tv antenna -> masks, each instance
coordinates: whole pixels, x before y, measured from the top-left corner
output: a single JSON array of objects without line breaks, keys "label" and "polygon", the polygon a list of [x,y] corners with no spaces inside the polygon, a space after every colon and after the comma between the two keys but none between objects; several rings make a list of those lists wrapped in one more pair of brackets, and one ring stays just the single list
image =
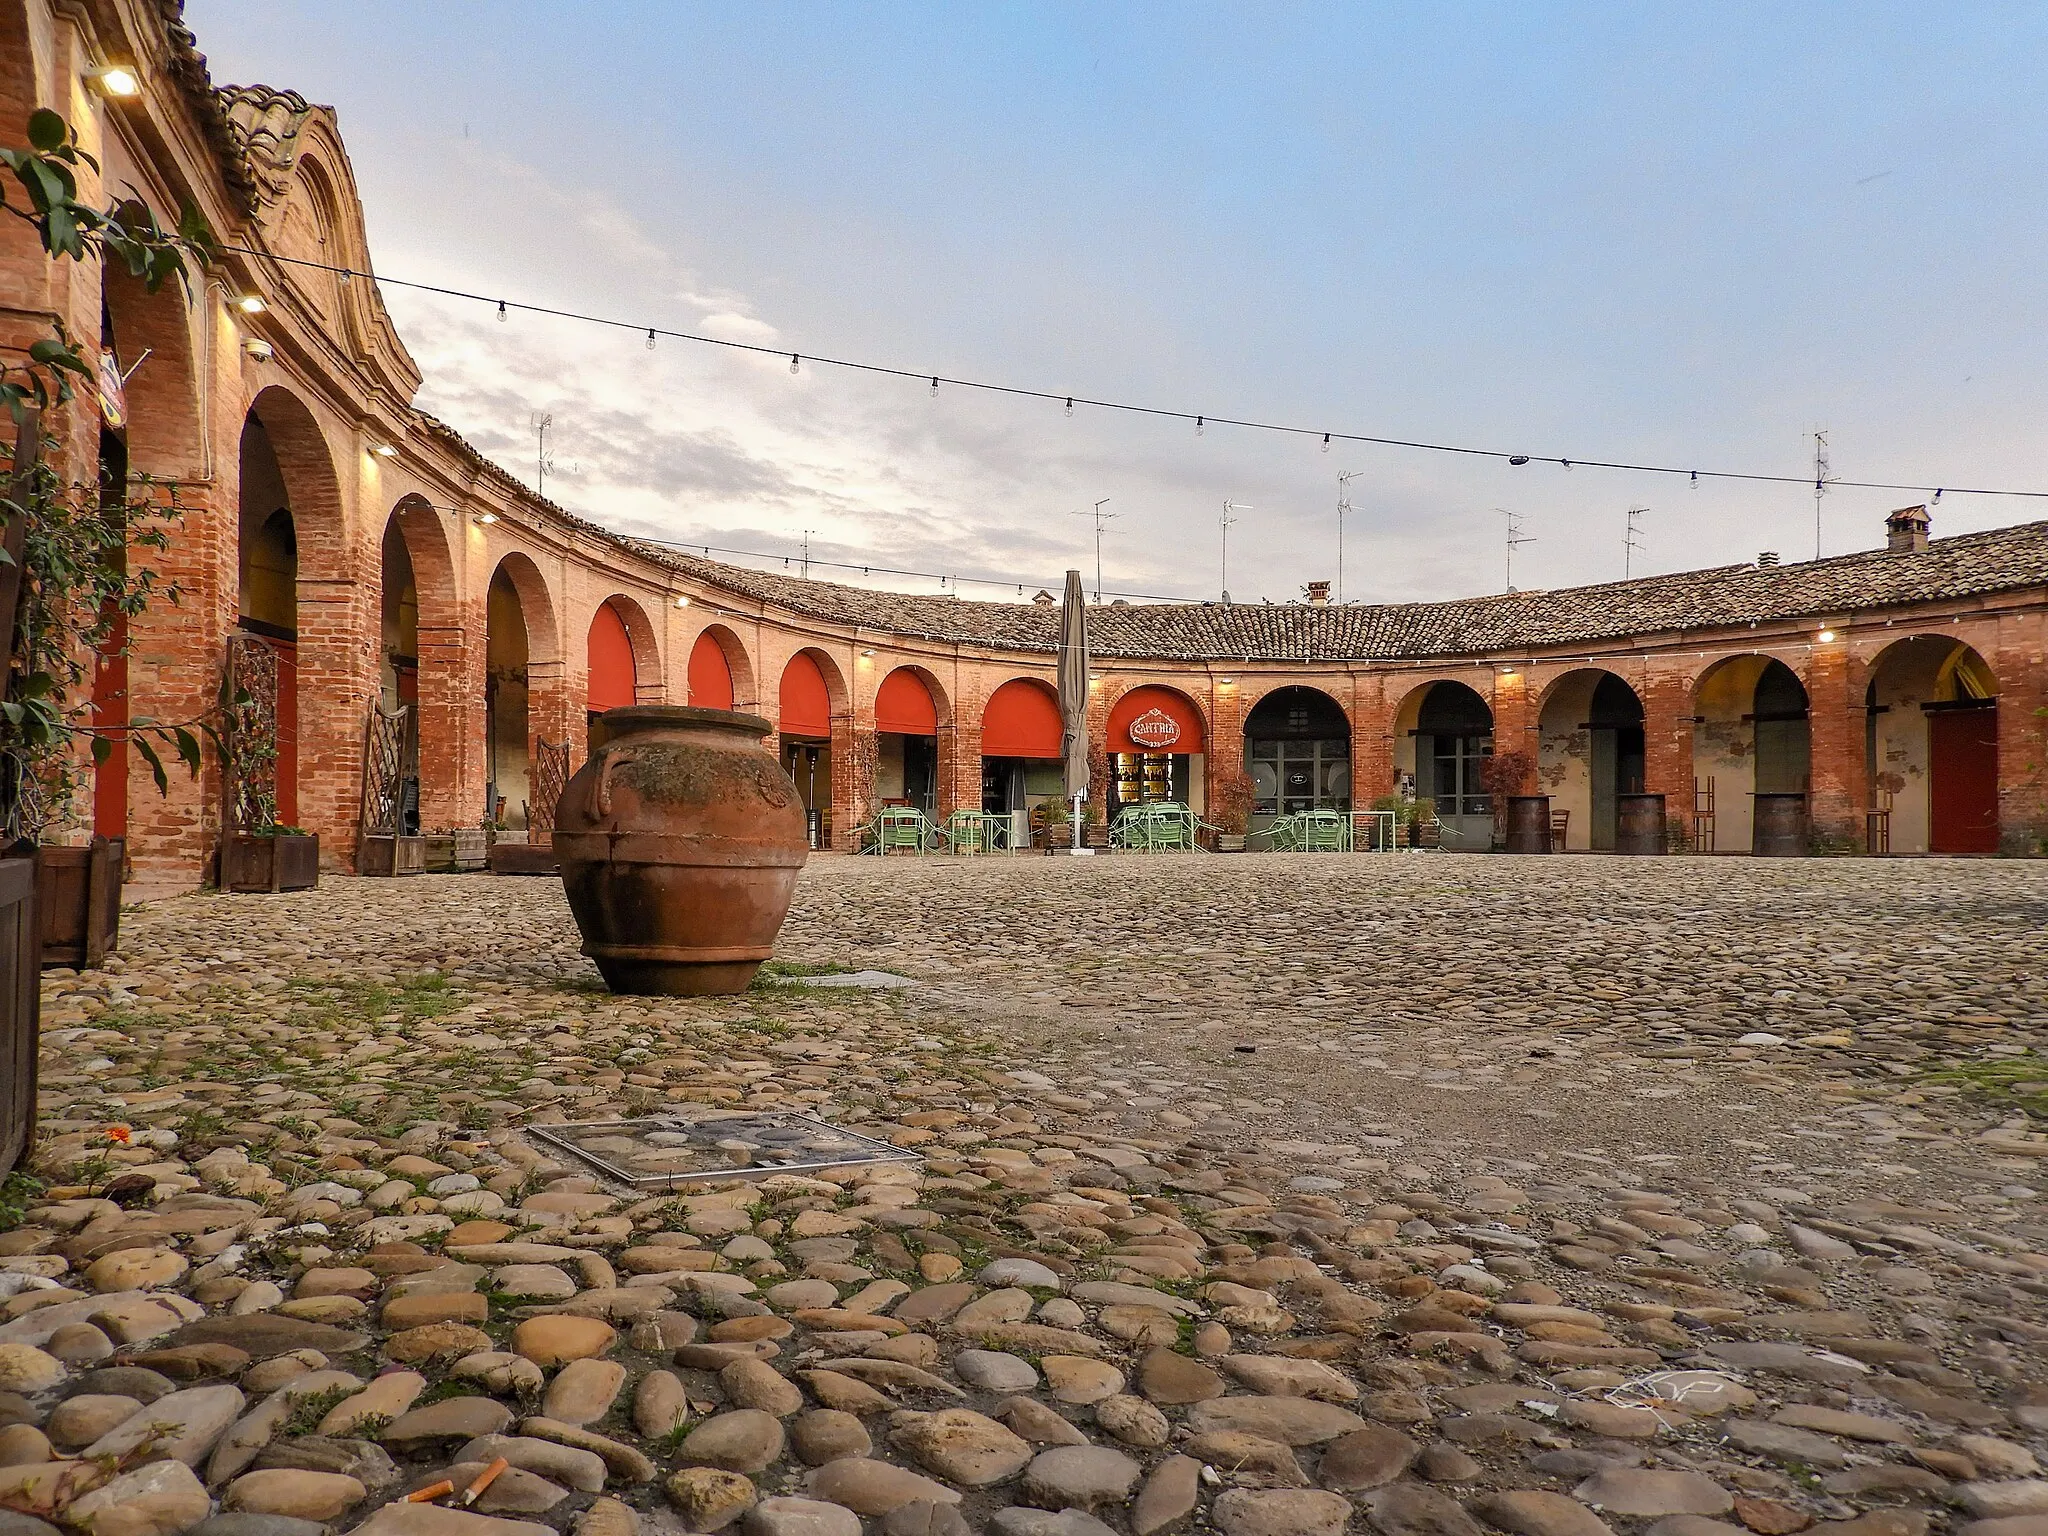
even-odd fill
[{"label": "tv antenna", "polygon": [[[1113,520],[1120,514],[1107,514],[1102,510],[1109,502],[1109,497],[1094,502],[1092,514],[1094,521],[1096,563],[1095,603],[1099,606],[1103,599],[1102,535],[1106,522]],[[1077,509],[1069,515],[1091,515],[1087,509]]]},{"label": "tv antenna", "polygon": [[1536,541],[1535,537],[1524,533],[1519,513],[1496,507],[1496,512],[1503,516],[1506,526],[1506,548],[1507,592],[1511,594],[1515,592],[1512,576],[1512,563],[1515,550],[1520,545]]},{"label": "tv antenna", "polygon": [[1337,532],[1336,599],[1341,604],[1344,600],[1344,540],[1345,518],[1352,509],[1348,487],[1351,481],[1361,476],[1363,472],[1347,471],[1338,473]]},{"label": "tv antenna", "polygon": [[1221,536],[1221,589],[1227,594],[1227,541],[1229,528],[1240,520],[1232,514],[1256,509],[1246,504],[1239,504],[1227,499],[1223,502],[1220,522]]},{"label": "tv antenna", "polygon": [[808,580],[810,577],[810,540],[815,530],[804,529],[802,533],[801,542],[801,558],[800,567],[802,578]]},{"label": "tv antenna", "polygon": [[531,429],[535,432],[537,441],[536,476],[536,496],[544,496],[545,477],[554,464],[553,455],[548,445],[548,438],[553,426],[552,413],[533,413],[530,418]]},{"label": "tv antenna", "polygon": [[1644,547],[1640,535],[1639,519],[1651,509],[1644,507],[1629,508],[1626,514],[1625,555],[1625,580],[1632,578],[1632,558],[1634,553]]},{"label": "tv antenna", "polygon": [[1826,428],[1814,430],[1814,487],[1815,509],[1815,560],[1822,558],[1822,499],[1831,480],[1828,433]]}]

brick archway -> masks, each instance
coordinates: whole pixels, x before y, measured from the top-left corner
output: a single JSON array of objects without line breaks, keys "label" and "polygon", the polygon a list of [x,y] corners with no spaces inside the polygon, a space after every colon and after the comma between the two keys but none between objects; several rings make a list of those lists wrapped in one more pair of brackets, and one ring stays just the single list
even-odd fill
[{"label": "brick archway", "polygon": [[[468,784],[475,758],[470,721],[475,690],[464,618],[457,593],[454,557],[440,513],[421,495],[411,493],[398,501],[386,521],[386,546],[396,538],[410,568],[413,594],[414,684],[412,699],[418,710],[421,827],[428,829],[473,825],[476,814],[463,785]],[[380,608],[387,617],[394,607],[390,591],[380,591]]]},{"label": "brick archway", "polygon": [[536,739],[581,741],[582,710],[571,711],[554,596],[537,564],[521,550],[505,553],[493,570],[486,595],[484,774],[490,800],[503,799],[513,826],[522,826]]},{"label": "brick archway", "polygon": [[375,610],[367,600],[377,589],[348,537],[337,460],[323,429],[306,402],[284,385],[271,385],[257,392],[247,413],[264,431],[283,487],[296,554],[292,668],[296,723],[295,742],[280,745],[281,760],[288,745],[295,758],[296,822],[321,835],[322,863],[345,868],[353,861],[365,717],[375,686],[370,653],[359,641]]}]

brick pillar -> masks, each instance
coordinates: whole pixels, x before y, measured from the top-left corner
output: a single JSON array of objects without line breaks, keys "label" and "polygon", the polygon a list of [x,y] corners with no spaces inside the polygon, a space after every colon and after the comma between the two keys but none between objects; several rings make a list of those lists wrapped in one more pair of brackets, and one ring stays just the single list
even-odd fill
[{"label": "brick pillar", "polygon": [[2048,624],[2036,613],[2001,618],[1996,653],[1986,658],[1999,681],[1998,777],[2000,844],[2003,852],[2034,855],[2048,850]]},{"label": "brick pillar", "polygon": [[1208,738],[1206,742],[1206,805],[1204,819],[1236,835],[1246,831],[1252,790],[1245,766],[1244,722],[1250,707],[1246,702],[1248,688],[1242,680],[1232,687],[1211,686],[1208,703]]},{"label": "brick pillar", "polygon": [[1666,824],[1690,827],[1695,703],[1691,679],[1680,672],[1652,672],[1644,681],[1642,699],[1645,715],[1645,791],[1665,795]]},{"label": "brick pillar", "polygon": [[1815,645],[1804,681],[1809,695],[1811,756],[1809,812],[1815,835],[1861,849],[1865,844],[1865,812],[1869,804],[1866,728],[1867,722],[1865,668],[1852,658],[1848,643]]},{"label": "brick pillar", "polygon": [[466,629],[460,622],[431,626],[423,622],[418,627],[419,698],[418,705],[422,829],[470,826],[477,820],[482,798],[483,685],[482,646],[471,647]]},{"label": "brick pillar", "polygon": [[852,716],[835,716],[831,723],[833,846],[845,852],[856,852],[856,830],[873,819],[875,807],[875,787],[878,765],[878,737],[872,728],[861,729]]},{"label": "brick pillar", "polygon": [[1087,716],[1089,779],[1088,804],[1098,825],[1106,825],[1108,817],[1109,788],[1113,772],[1113,758],[1107,742],[1108,720],[1112,705],[1107,681],[1090,689]]},{"label": "brick pillar", "polygon": [[[1537,702],[1541,689],[1527,669],[1517,667],[1511,671],[1503,670],[1495,674],[1489,704],[1494,719],[1494,749],[1497,754],[1513,751],[1526,753],[1531,763],[1531,777],[1518,788],[1517,793],[1540,793],[1534,777],[1540,767],[1540,745]],[[1475,680],[1474,685],[1484,695],[1487,691],[1482,681]]]},{"label": "brick pillar", "polygon": [[570,683],[563,661],[529,661],[526,668],[528,692],[528,747],[530,764],[537,760],[536,745],[542,739],[557,743],[566,740],[571,742],[571,772],[583,761],[586,731],[582,710],[570,708]]},{"label": "brick pillar", "polygon": [[982,733],[978,710],[970,726],[957,715],[953,727],[940,729],[938,771],[940,778],[939,811],[942,817],[956,809],[980,810],[982,806]]},{"label": "brick pillar", "polygon": [[[126,712],[168,720],[192,720],[217,703],[228,632],[233,621],[238,528],[233,460],[216,485],[180,492],[184,515],[173,528],[168,549],[131,551],[131,571],[145,560],[165,584],[180,588],[181,602],[154,601],[131,622]],[[130,752],[127,789],[130,862],[137,877],[199,882],[219,836],[223,789],[219,758],[208,748],[203,773],[196,779],[176,764],[167,765],[168,793],[160,795],[139,753]]]},{"label": "brick pillar", "polygon": [[1350,680],[1348,713],[1351,729],[1351,802],[1354,810],[1369,809],[1374,800],[1393,792],[1394,774],[1392,705],[1387,701],[1384,677],[1376,673],[1359,673]]}]

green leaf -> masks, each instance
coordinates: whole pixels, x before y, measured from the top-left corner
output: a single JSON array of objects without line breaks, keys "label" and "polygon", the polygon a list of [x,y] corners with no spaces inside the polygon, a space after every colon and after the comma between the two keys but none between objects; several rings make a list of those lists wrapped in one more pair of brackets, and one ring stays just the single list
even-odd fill
[{"label": "green leaf", "polygon": [[133,739],[133,743],[150,767],[159,795],[168,796],[168,780],[161,758],[150,742],[144,736],[136,735]]},{"label": "green leaf", "polygon": [[101,736],[94,736],[91,742],[91,755],[96,766],[106,763],[111,757],[114,745],[111,739]]},{"label": "green leaf", "polygon": [[202,762],[199,744],[191,732],[178,726],[174,731],[179,756],[188,766],[193,776],[197,776],[201,769]]},{"label": "green leaf", "polygon": [[31,114],[27,126],[29,141],[36,150],[45,153],[53,152],[65,144],[70,135],[69,125],[59,113],[49,109],[39,109]]}]

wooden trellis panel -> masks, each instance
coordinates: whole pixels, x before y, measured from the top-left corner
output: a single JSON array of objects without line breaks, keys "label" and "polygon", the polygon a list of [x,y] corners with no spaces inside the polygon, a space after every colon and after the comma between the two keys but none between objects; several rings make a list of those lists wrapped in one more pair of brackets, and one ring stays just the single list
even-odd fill
[{"label": "wooden trellis panel", "polygon": [[266,829],[276,824],[278,737],[278,656],[271,644],[260,636],[238,632],[228,640],[225,686],[225,738],[228,756],[224,774],[224,830],[229,834]]},{"label": "wooden trellis panel", "polygon": [[372,704],[366,727],[360,830],[362,837],[394,837],[402,835],[404,785],[410,776],[410,750],[414,740],[410,729],[411,705],[388,711],[379,703]]},{"label": "wooden trellis panel", "polygon": [[569,776],[570,743],[551,744],[542,739],[536,739],[531,791],[527,809],[529,842],[537,844],[550,841],[555,826],[558,803]]}]

